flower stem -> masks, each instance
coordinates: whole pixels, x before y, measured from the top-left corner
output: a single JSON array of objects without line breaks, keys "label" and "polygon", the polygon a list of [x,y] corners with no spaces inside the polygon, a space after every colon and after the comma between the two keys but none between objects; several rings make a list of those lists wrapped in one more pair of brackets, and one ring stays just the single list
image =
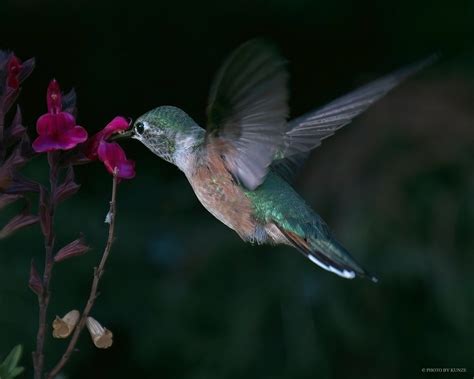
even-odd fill
[{"label": "flower stem", "polygon": [[79,337],[86,323],[87,317],[88,317],[98,295],[98,288],[100,280],[104,272],[104,268],[110,253],[114,238],[115,225],[116,205],[116,196],[118,179],[117,176],[117,172],[115,169],[113,177],[112,194],[108,215],[110,215],[109,224],[108,238],[98,267],[94,268],[94,272],[92,284],[89,297],[69,343],[64,353],[61,358],[51,371],[46,376],[47,379],[53,379],[59,374],[66,364],[73,353]]},{"label": "flower stem", "polygon": [[4,137],[4,133],[5,121],[4,111],[0,108],[0,165],[2,164],[5,159],[6,149],[3,142]]},{"label": "flower stem", "polygon": [[52,156],[53,153],[48,153],[48,159],[50,162],[50,192],[49,196],[47,217],[49,219],[47,223],[49,225],[44,236],[45,244],[45,263],[42,282],[43,289],[41,293],[38,297],[39,309],[39,323],[36,341],[36,350],[33,354],[34,374],[35,379],[41,379],[44,366],[44,347],[47,324],[47,312],[51,295],[50,290],[50,284],[54,262],[53,258],[54,238],[54,215],[56,205],[54,201],[54,194],[56,189],[57,179],[57,167]]}]

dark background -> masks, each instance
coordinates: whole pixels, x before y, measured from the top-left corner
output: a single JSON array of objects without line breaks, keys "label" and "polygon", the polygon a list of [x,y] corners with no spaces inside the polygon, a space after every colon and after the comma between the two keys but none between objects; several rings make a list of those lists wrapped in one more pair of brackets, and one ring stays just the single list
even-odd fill
[{"label": "dark background", "polygon": [[[65,90],[75,86],[78,94],[79,122],[93,134],[119,113],[134,118],[157,105],[170,104],[181,107],[203,125],[207,95],[212,76],[228,53],[247,39],[261,35],[275,41],[290,62],[292,115],[298,115],[385,73],[437,51],[443,54],[440,61],[398,88],[314,152],[296,186],[354,255],[380,278],[378,286],[363,280],[347,281],[319,269],[289,247],[248,246],[202,208],[181,172],[157,158],[134,141],[123,143],[128,155],[137,161],[137,178],[120,184],[118,204],[118,235],[93,315],[114,332],[114,346],[106,351],[95,350],[85,332],[65,373],[68,378],[409,378],[440,375],[420,373],[423,367],[466,367],[467,374],[449,374],[449,378],[474,376],[474,53],[474,3],[470,1],[256,1],[64,1],[0,0],[0,48],[14,50],[20,58],[37,57],[37,69],[24,85],[20,103],[33,137],[36,118],[45,112],[45,88],[54,76]],[[58,265],[53,277],[53,296],[49,318],[83,306],[106,235],[105,218],[112,180],[100,163],[76,169],[82,191],[62,206],[57,216],[58,246],[71,241],[82,231],[94,249],[85,256]],[[37,300],[27,287],[30,258],[41,261],[43,254],[39,227],[35,226],[0,243],[0,356],[4,356],[15,344],[22,343],[27,352],[22,360],[31,378],[30,354],[37,326]],[[46,159],[41,155],[23,171],[46,182]],[[48,368],[58,357],[67,342],[47,339]],[[4,223],[15,206],[0,215]]]}]

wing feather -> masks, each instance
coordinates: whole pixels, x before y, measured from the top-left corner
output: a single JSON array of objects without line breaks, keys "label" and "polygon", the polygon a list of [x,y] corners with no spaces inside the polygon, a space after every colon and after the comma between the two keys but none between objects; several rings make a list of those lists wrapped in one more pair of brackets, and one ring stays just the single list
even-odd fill
[{"label": "wing feather", "polygon": [[339,129],[350,123],[354,119],[404,80],[413,75],[436,60],[437,56],[432,56],[427,59],[401,69],[361,87],[350,93],[337,99],[322,107],[292,120],[288,124],[288,129],[284,136],[283,147],[274,163],[273,168],[283,175],[287,180],[291,180],[293,176],[303,164],[310,151],[319,146],[324,139],[330,137]]},{"label": "wing feather", "polygon": [[206,140],[210,147],[216,147],[220,149],[227,167],[237,181],[248,189],[252,190],[262,183],[268,171],[276,151],[282,146],[288,112],[287,99],[287,80],[286,63],[271,44],[261,40],[253,40],[244,44],[234,52],[224,64],[218,73],[211,89],[208,108],[208,122]]}]

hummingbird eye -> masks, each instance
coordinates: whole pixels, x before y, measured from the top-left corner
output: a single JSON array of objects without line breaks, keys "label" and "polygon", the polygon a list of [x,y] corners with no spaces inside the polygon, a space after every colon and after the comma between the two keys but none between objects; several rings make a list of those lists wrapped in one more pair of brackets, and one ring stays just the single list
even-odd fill
[{"label": "hummingbird eye", "polygon": [[137,122],[139,123],[136,123],[135,127],[135,131],[139,134],[141,135],[144,131],[144,124],[141,122]]}]

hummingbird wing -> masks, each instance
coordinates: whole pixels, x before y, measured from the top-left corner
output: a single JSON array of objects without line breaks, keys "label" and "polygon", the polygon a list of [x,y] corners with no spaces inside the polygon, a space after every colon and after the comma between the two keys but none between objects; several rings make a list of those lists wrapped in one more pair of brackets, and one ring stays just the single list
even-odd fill
[{"label": "hummingbird wing", "polygon": [[427,59],[396,71],[375,81],[363,86],[344,96],[339,98],[320,108],[305,114],[289,122],[287,131],[284,135],[283,148],[277,154],[276,159],[272,165],[275,170],[288,181],[292,181],[293,177],[301,167],[311,151],[320,145],[323,139],[333,135],[337,130],[348,124],[356,117],[408,77],[435,61],[438,56],[434,55]]},{"label": "hummingbird wing", "polygon": [[287,99],[287,79],[286,62],[272,45],[262,40],[251,40],[238,48],[225,62],[218,73],[211,88],[207,111],[208,119],[206,142],[208,148],[217,148],[224,159],[226,167],[237,181],[249,190],[253,190],[263,182],[278,148],[282,145],[288,112]]}]

